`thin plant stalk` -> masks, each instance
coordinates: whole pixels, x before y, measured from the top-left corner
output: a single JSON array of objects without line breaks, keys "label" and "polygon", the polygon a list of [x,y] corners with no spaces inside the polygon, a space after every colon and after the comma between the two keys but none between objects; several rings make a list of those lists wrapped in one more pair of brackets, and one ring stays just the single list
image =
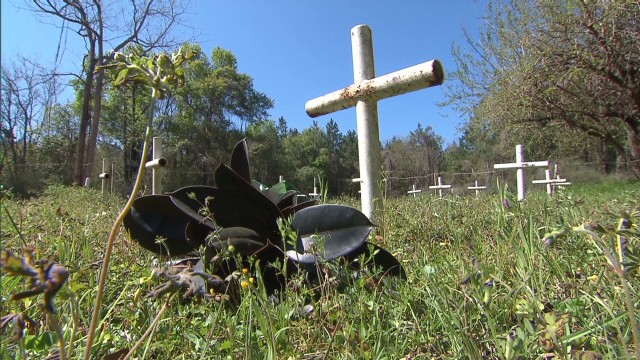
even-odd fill
[{"label": "thin plant stalk", "polygon": [[72,354],[73,353],[75,338],[77,333],[78,323],[78,304],[77,299],[75,294],[74,293],[71,297],[71,302],[72,324],[72,329],[71,336],[69,341],[69,345],[68,354]]},{"label": "thin plant stalk", "polygon": [[84,356],[84,360],[89,360],[95,336],[96,329],[99,321],[99,315],[105,287],[109,264],[111,253],[116,236],[125,217],[131,208],[141,185],[145,169],[145,160],[148,154],[152,130],[152,123],[156,100],[156,90],[152,88],[152,94],[143,147],[141,160],[135,182],[129,198],[127,202],[115,221],[112,227],[108,238],[99,279],[97,292],[90,325],[87,336],[87,341]]},{"label": "thin plant stalk", "polygon": [[170,301],[172,297],[169,297],[165,302],[152,322],[146,331],[142,336],[131,349],[130,349],[128,353],[122,360],[128,360],[142,344],[152,333],[155,329],[157,325],[162,317],[163,313],[168,309]]},{"label": "thin plant stalk", "polygon": [[625,297],[625,303],[628,312],[634,347],[634,354],[636,359],[640,360],[640,344],[636,320],[635,318],[633,302],[631,298],[631,290],[627,281],[626,276],[620,265],[620,263],[617,258],[610,252],[601,238],[594,232],[584,228],[584,226],[579,227],[575,227],[573,231],[586,234],[592,238],[596,244],[604,254],[614,269],[614,272],[619,276]]},{"label": "thin plant stalk", "polygon": [[58,337],[59,353],[59,360],[65,360],[67,359],[65,347],[66,347],[64,340],[63,334],[58,322],[53,313],[47,312],[46,316],[49,323],[52,326]]}]

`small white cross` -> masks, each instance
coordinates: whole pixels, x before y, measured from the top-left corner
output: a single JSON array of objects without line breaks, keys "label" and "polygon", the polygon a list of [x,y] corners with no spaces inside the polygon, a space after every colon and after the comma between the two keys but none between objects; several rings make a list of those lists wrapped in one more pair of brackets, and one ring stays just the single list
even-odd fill
[{"label": "small white cross", "polygon": [[412,186],[412,190],[411,190],[406,193],[410,194],[414,194],[413,195],[415,199],[418,192],[419,193],[423,190],[416,190],[416,188],[415,184],[413,185]]},{"label": "small white cross", "polygon": [[475,186],[469,186],[468,189],[471,190],[475,190],[475,195],[477,196],[479,195],[479,191],[482,190],[486,189],[486,186],[479,186],[477,180],[475,180]]},{"label": "small white cross", "polygon": [[521,201],[525,199],[525,175],[523,169],[530,167],[549,167],[549,161],[543,161],[525,162],[524,157],[524,149],[523,145],[516,145],[516,163],[494,164],[494,169],[517,169],[517,182],[518,200]]},{"label": "small white cross", "polygon": [[442,190],[445,189],[451,188],[451,185],[443,185],[442,183],[442,179],[439,175],[438,180],[438,185],[430,186],[429,185],[429,189],[434,189],[435,192],[439,194],[440,197],[442,197]]},{"label": "small white cross", "polygon": [[161,169],[167,165],[167,160],[162,157],[162,137],[158,136],[153,137],[152,152],[153,160],[145,163],[145,168],[152,169],[152,194],[162,194],[162,173]]}]

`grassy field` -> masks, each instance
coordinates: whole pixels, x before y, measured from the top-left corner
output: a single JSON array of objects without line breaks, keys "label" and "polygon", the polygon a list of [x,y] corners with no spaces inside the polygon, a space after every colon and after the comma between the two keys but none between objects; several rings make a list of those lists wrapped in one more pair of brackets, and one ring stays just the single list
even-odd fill
[{"label": "grassy field", "polygon": [[[366,273],[356,275],[337,264],[328,264],[326,277],[315,289],[305,285],[301,278],[294,278],[275,304],[251,284],[236,304],[200,300],[182,304],[176,297],[151,298],[144,296],[161,282],[150,275],[154,257],[121,233],[114,248],[93,356],[97,360],[142,341],[130,358],[137,359],[601,359],[637,358],[638,341],[634,323],[640,313],[639,280],[637,267],[638,229],[640,189],[639,183],[610,183],[569,188],[551,198],[542,192],[530,193],[525,203],[516,202],[508,188],[496,195],[438,198],[429,196],[386,200],[370,240],[387,248],[401,260],[407,272],[407,280],[385,279],[380,283]],[[58,348],[58,333],[63,334],[68,359],[81,359],[96,292],[97,277],[109,229],[123,204],[122,198],[103,198],[99,192],[84,189],[53,187],[37,198],[20,202],[3,193],[0,225],[2,248],[20,256],[22,247],[33,246],[35,259],[47,258],[69,269],[70,278],[54,299],[59,332],[47,322],[40,305],[42,295],[10,302],[9,297],[29,287],[22,277],[1,273],[0,315],[5,321],[2,325],[0,357],[4,359],[45,358]],[[620,271],[615,245],[621,234],[629,240],[624,273]],[[33,320],[20,338],[15,331],[18,317],[8,316],[23,313]],[[627,232],[617,231],[623,211],[633,224]],[[338,202],[357,205],[354,199],[342,199]],[[555,237],[544,236],[555,231]]]}]

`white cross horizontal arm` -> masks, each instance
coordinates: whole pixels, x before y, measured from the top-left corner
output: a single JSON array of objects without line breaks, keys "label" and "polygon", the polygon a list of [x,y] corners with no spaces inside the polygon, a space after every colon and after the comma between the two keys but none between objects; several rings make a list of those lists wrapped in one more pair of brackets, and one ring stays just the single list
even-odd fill
[{"label": "white cross horizontal arm", "polygon": [[556,183],[550,184],[553,186],[563,186],[570,185],[573,183],[569,182],[558,182],[560,183]]},{"label": "white cross horizontal arm", "polygon": [[549,180],[533,180],[532,183],[535,184],[553,184],[566,182],[566,179],[551,179]]},{"label": "white cross horizontal arm", "polygon": [[471,190],[475,190],[476,197],[477,196],[479,195],[479,191],[482,190],[486,189],[486,186],[480,186],[479,187],[478,182],[476,179],[474,186],[469,186],[468,189]]},{"label": "white cross horizontal arm", "polygon": [[468,190],[481,190],[486,189],[486,186],[472,186],[468,187]]},{"label": "white cross horizontal arm", "polygon": [[549,165],[549,161],[535,161],[531,162],[514,163],[498,164],[494,164],[494,169],[520,169],[532,167],[546,167]]},{"label": "white cross horizontal arm", "polygon": [[316,117],[352,107],[356,105],[358,101],[366,101],[370,100],[375,101],[442,84],[444,80],[444,71],[441,63],[437,60],[433,60],[372,79],[362,81],[331,93],[308,101],[305,106],[305,110],[310,117]]}]

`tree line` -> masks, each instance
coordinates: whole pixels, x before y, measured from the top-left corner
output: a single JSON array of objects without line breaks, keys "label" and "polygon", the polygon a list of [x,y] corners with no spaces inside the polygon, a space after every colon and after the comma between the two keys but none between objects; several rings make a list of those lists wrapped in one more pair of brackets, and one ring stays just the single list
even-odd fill
[{"label": "tree line", "polygon": [[[270,117],[273,100],[253,86],[252,76],[239,71],[234,53],[218,47],[207,53],[197,43],[174,40],[172,30],[184,20],[185,5],[178,1],[148,0],[122,3],[120,11],[127,21],[112,17],[114,8],[95,1],[64,2],[36,0],[28,3],[37,16],[57,18],[86,41],[86,54],[76,73],[65,76],[30,59],[18,58],[2,62],[1,135],[0,182],[24,195],[52,183],[77,184],[99,172],[102,157],[117,161],[123,193],[129,188],[140,160],[144,120],[148,115],[150,92],[141,84],[115,89],[110,84],[109,74],[96,69],[108,62],[112,53],[104,48],[147,56],[176,47],[178,43],[200,55],[185,67],[186,86],[157,104],[153,127],[165,140],[164,152],[171,165],[171,176],[165,180],[167,190],[190,184],[213,184],[213,171],[220,161],[226,161],[232,147],[240,138],[248,138],[255,179],[270,186],[281,176],[298,187],[308,188],[315,178],[320,179],[330,195],[353,194],[359,189],[349,181],[359,176],[356,132],[342,133],[333,119],[322,126],[316,122],[304,130],[288,128],[286,119]],[[640,9],[635,1],[617,1],[491,0],[486,10],[484,24],[476,38],[468,33],[466,43],[453,46],[458,70],[448,75],[446,106],[452,106],[468,117],[459,140],[445,146],[444,141],[431,127],[420,124],[407,136],[393,138],[382,145],[383,170],[388,180],[387,195],[401,195],[414,184],[424,189],[431,181],[427,175],[442,172],[470,172],[489,171],[494,163],[513,161],[514,144],[525,144],[530,158],[597,164],[597,171],[604,173],[624,173],[640,179]],[[74,97],[64,102],[56,101],[63,82],[72,88]],[[438,119],[424,119],[426,124]]]}]

